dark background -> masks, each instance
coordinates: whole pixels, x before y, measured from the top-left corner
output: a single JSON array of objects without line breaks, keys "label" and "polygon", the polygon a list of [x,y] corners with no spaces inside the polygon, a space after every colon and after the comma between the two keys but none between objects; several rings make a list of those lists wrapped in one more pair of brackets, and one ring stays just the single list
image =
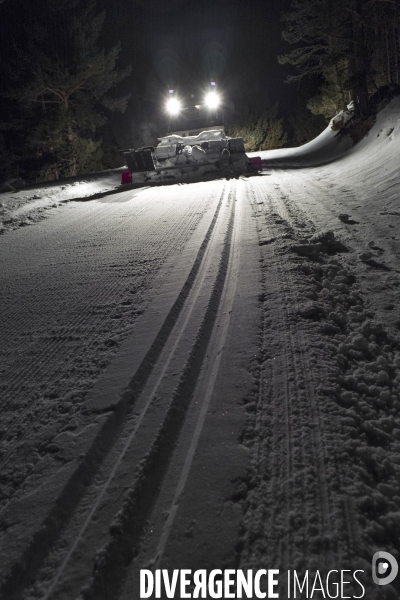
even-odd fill
[{"label": "dark background", "polygon": [[268,0],[250,0],[244,1],[222,0],[99,0],[98,5],[106,10],[106,21],[102,36],[105,45],[112,45],[117,40],[121,40],[120,66],[132,64],[132,75],[119,85],[121,92],[132,94],[126,114],[113,117],[114,126],[119,130],[119,137],[126,137],[130,127],[130,120],[139,118],[145,127],[152,129],[163,126],[163,107],[168,88],[183,92],[189,88],[198,91],[204,89],[210,80],[215,80],[226,102],[232,102],[236,105],[255,87],[273,102],[279,102],[281,112],[288,112],[295,97],[297,85],[290,85],[283,83],[290,68],[278,65],[277,56],[289,49],[282,38],[281,12],[289,8],[290,0],[278,3]]},{"label": "dark background", "polygon": [[[71,0],[0,0],[0,134],[0,180],[16,173],[28,179],[69,176],[115,166],[121,162],[120,148],[154,145],[168,129],[169,118],[165,110],[168,89],[174,89],[181,98],[192,92],[200,100],[213,79],[222,98],[228,135],[244,138],[248,152],[303,144],[317,136],[332,117],[353,102],[357,117],[367,118],[373,114],[378,104],[373,98],[378,92],[380,102],[386,90],[400,89],[399,45],[400,1],[376,2],[365,0],[303,0],[292,5],[291,0],[276,3],[269,0]],[[121,44],[117,67],[115,61],[118,39]],[[98,11],[105,11],[103,27]],[[295,82],[286,85],[288,76]]]},{"label": "dark background", "polygon": [[[0,93],[0,182],[19,175],[24,181],[43,180],[121,165],[120,150],[157,144],[157,139],[169,130],[170,118],[164,110],[169,88],[183,97],[189,92],[203,98],[213,79],[223,100],[224,120],[229,135],[251,139],[254,132],[260,132],[260,141],[251,150],[298,145],[318,135],[325,125],[324,118],[318,119],[307,110],[307,102],[319,81],[314,79],[310,91],[308,82],[286,84],[285,80],[295,67],[279,64],[278,57],[291,49],[283,39],[282,13],[291,9],[291,1],[253,0],[21,0],[0,0],[0,78],[5,93]],[[132,69],[116,86],[112,85],[110,96],[120,100],[129,95],[127,106],[120,113],[102,103],[101,88],[88,88],[65,109],[54,93],[58,85],[62,91],[75,70],[91,65],[84,60],[102,60],[98,47],[106,49],[105,57],[119,41],[120,47],[116,70]],[[95,35],[95,58],[86,59],[84,54],[77,54],[76,21],[84,28],[86,40]],[[95,25],[100,11],[106,12],[102,29]],[[88,18],[85,12],[93,3],[95,8]]]}]

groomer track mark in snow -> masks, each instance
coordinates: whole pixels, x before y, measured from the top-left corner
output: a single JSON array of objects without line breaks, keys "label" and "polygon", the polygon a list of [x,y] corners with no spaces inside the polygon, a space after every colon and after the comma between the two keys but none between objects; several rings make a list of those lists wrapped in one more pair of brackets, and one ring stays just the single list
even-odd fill
[{"label": "groomer track mark in snow", "polygon": [[[259,395],[249,398],[249,420],[244,439],[252,451],[253,477],[247,482],[248,498],[241,552],[241,566],[254,569],[260,564],[272,564],[277,567],[303,569],[305,564],[328,570],[357,561],[359,568],[367,569],[363,559],[373,555],[375,545],[382,539],[396,556],[399,547],[390,530],[397,508],[392,496],[398,493],[396,443],[387,434],[400,426],[398,411],[400,393],[398,371],[400,360],[400,336],[391,334],[374,319],[374,311],[369,307],[369,294],[353,265],[354,258],[347,247],[331,232],[316,233],[317,227],[300,205],[305,186],[292,188],[290,192],[281,193],[277,182],[275,194],[263,194],[263,187],[254,180],[252,195],[263,257],[264,289],[263,298],[264,314]],[[291,173],[280,173],[279,179],[284,185],[292,180]],[[297,173],[293,179],[308,184],[308,177]],[[371,499],[380,497],[379,506]]]},{"label": "groomer track mark in snow", "polygon": [[[128,424],[128,431],[133,427],[131,433],[124,431],[121,436],[123,443],[122,449],[118,446],[107,459],[106,473],[112,464],[112,471],[93,504],[89,515],[75,540],[73,550],[81,543],[86,547],[99,547],[99,541],[94,545],[92,536],[97,538],[99,530],[103,533],[111,521],[111,538],[103,552],[99,549],[96,557],[90,555],[89,559],[94,565],[94,579],[87,594],[94,598],[107,598],[114,594],[121,584],[125,566],[137,552],[141,532],[169,463],[169,459],[183,423],[200,370],[211,332],[226,267],[225,249],[229,243],[235,200],[229,196],[221,201],[203,246],[187,283],[190,288],[189,294],[183,293],[177,304],[182,312],[169,317],[175,322],[163,349],[156,361],[147,359],[150,378],[144,377],[145,384],[135,401],[136,416]],[[115,511],[117,504],[107,499],[108,509],[97,515],[91,533],[86,530],[107,489],[110,497],[109,484],[122,477],[126,490],[119,513]],[[125,469],[122,461],[133,466],[141,465],[132,482],[127,481]],[[204,311],[199,305],[204,304],[204,293],[211,295]],[[218,263],[214,257],[222,250],[219,269],[213,269]],[[71,575],[67,572],[63,576],[71,588]],[[113,482],[118,497],[120,495],[118,483]],[[99,521],[105,520],[105,528],[99,528]],[[159,407],[161,397],[168,401]],[[210,276],[211,268],[214,272],[211,281],[206,281]],[[68,567],[65,560],[61,568]],[[220,236],[226,237],[224,243]],[[218,218],[220,210],[223,214]]]},{"label": "groomer track mark in snow", "polygon": [[[138,539],[130,539],[130,549],[124,551],[128,538],[141,535],[135,528],[139,513],[141,525],[145,522],[145,516],[152,503],[150,490],[156,487],[164,475],[161,463],[166,468],[198,378],[207,350],[216,317],[223,308],[219,307],[229,260],[236,200],[227,192],[221,200],[193,268],[183,289],[148,354],[131,383],[135,414],[129,418],[129,394],[124,396],[116,411],[125,414],[122,423],[115,419],[115,414],[110,417],[118,437],[86,493],[68,527],[48,559],[52,565],[55,556],[64,552],[65,539],[74,539],[74,543],[67,551],[45,597],[50,597],[61,576],[68,581],[68,594],[71,594],[71,573],[67,573],[69,559],[76,550],[93,562],[95,556],[89,556],[79,546],[98,547],[118,505],[122,502],[119,515],[120,527],[115,523],[112,527],[113,533],[106,555],[110,564],[99,569],[93,583],[95,595],[113,593],[110,589],[104,592],[104,580],[113,590],[119,586],[122,574],[115,567],[115,560],[122,565],[132,558]],[[126,464],[141,465],[123,502],[120,497],[118,478],[123,477],[125,487],[130,487],[126,481]],[[106,422],[95,446],[102,447],[102,437],[106,436],[105,443],[110,447],[110,428]],[[9,584],[15,587],[16,572],[22,584],[21,569],[17,567]],[[35,554],[36,569],[39,565],[37,559],[37,542],[29,551]],[[160,395],[170,399],[167,405],[159,406]],[[171,370],[175,377],[180,372],[180,379],[171,379]],[[151,470],[154,463],[158,465],[155,475]],[[97,533],[101,532],[100,540],[92,540]],[[114,502],[109,499],[113,492],[117,495]],[[54,526],[54,514],[47,524]],[[118,533],[123,531],[124,540],[120,540]],[[91,469],[96,468],[90,455]],[[193,434],[195,439],[199,432],[198,427]],[[218,253],[221,257],[219,262],[214,259]],[[107,491],[106,507],[102,506]],[[144,508],[140,509],[145,493]],[[193,348],[187,357],[188,347]],[[87,475],[81,466],[82,476]],[[60,517],[63,508],[58,506]],[[104,520],[104,528],[98,526]],[[223,340],[218,344],[223,347]]]},{"label": "groomer track mark in snow", "polygon": [[[32,435],[62,406],[66,418],[112,355],[114,349],[127,334],[145,306],[147,290],[155,274],[167,257],[175,252],[185,243],[209,204],[213,202],[213,196],[205,192],[196,199],[175,211],[172,203],[161,203],[159,222],[151,222],[152,199],[145,196],[133,207],[119,203],[111,206],[121,218],[110,221],[109,205],[91,206],[69,214],[69,228],[60,230],[53,220],[50,234],[44,235],[40,246],[30,251],[31,237],[25,235],[18,253],[11,244],[4,247],[3,257],[13,268],[6,265],[5,282],[0,292],[4,322],[0,351],[7,360],[2,376],[2,431],[0,435],[3,451],[0,465],[12,472],[13,456]],[[13,475],[3,483],[2,494],[13,488]],[[24,290],[24,280],[14,275],[18,267],[31,284]],[[38,450],[42,453],[50,443],[47,438]],[[75,391],[71,390],[71,378],[78,379]],[[138,226],[146,236],[137,240]],[[53,263],[47,251],[57,253]],[[91,262],[91,270],[87,269],[88,256]],[[26,409],[32,418],[26,418]]]},{"label": "groomer track mark in snow", "polygon": [[[82,413],[82,399],[97,373],[104,371],[104,362],[96,363],[103,343],[116,335],[116,323],[121,334],[118,345],[122,344],[140,313],[137,309],[146,305],[145,294],[159,268],[169,256],[170,271],[176,259],[174,255],[183,247],[201,220],[200,234],[211,218],[223,189],[223,184],[218,182],[214,188],[199,190],[197,196],[183,203],[172,189],[165,190],[164,201],[158,193],[157,221],[153,210],[149,220],[152,199],[142,197],[139,202],[111,205],[115,213],[125,212],[130,220],[113,218],[120,228],[114,225],[109,229],[110,207],[104,203],[97,206],[82,205],[78,212],[90,213],[86,219],[72,213],[72,230],[78,229],[70,240],[71,230],[61,231],[63,238],[63,254],[82,235],[80,229],[92,232],[96,247],[92,255],[93,262],[97,267],[90,272],[67,260],[64,267],[57,269],[58,274],[65,273],[65,281],[59,277],[49,296],[46,287],[39,289],[42,281],[45,287],[49,277],[43,279],[40,268],[35,268],[33,281],[39,284],[31,303],[26,306],[30,322],[56,320],[61,310],[63,322],[70,318],[70,325],[63,325],[64,335],[50,336],[49,347],[33,354],[29,346],[23,350],[29,355],[30,373],[29,378],[22,366],[9,369],[10,376],[15,378],[15,391],[10,385],[10,424],[5,431],[3,465],[4,463],[2,492],[10,492],[2,516],[5,523],[13,523],[14,517],[29,500],[29,484],[22,494],[16,484],[16,475],[19,482],[41,477],[42,464],[58,464],[59,476],[53,478],[54,491],[64,478],[70,477],[75,451],[65,450],[65,444],[73,447],[83,444],[84,436],[91,436],[102,421],[101,410],[98,418]],[[59,413],[60,402],[37,393],[30,398],[26,389],[21,391],[19,380],[21,373],[28,383],[35,384],[35,376],[44,382],[54,380],[57,370],[68,371],[57,387],[56,399],[71,390],[71,379],[76,370],[73,366],[79,358],[84,369],[74,397],[61,403],[66,409]],[[31,522],[37,521],[38,529],[43,518],[37,500],[42,494],[39,487],[33,494],[30,507]],[[28,464],[21,462],[20,454],[35,441],[40,453],[31,452]],[[53,236],[45,238],[44,247],[38,249],[37,254],[59,241],[60,232],[57,226]],[[121,268],[128,262],[121,276],[110,277],[109,264],[120,264]],[[137,227],[148,232],[147,241],[130,235]],[[35,310],[33,318],[29,309],[35,309],[35,301],[42,302],[44,290],[47,304]],[[110,348],[107,342],[105,358],[109,363],[117,343]],[[37,403],[31,419],[26,419],[25,401],[31,409]],[[16,310],[17,305],[4,302],[5,313]],[[119,303],[134,301],[133,308],[122,310]],[[8,551],[2,561],[3,568],[13,558]],[[10,280],[10,288],[20,285],[20,280]],[[116,321],[113,317],[116,308],[122,317]],[[104,306],[106,310],[93,311],[93,306]],[[145,269],[141,268],[141,256],[146,258]],[[18,359],[21,366],[24,356],[20,349]],[[8,383],[8,372],[4,371],[3,383]],[[85,252],[93,246],[89,242],[82,248]],[[192,255],[197,243],[196,234],[194,248],[185,254]],[[31,341],[34,349],[38,343],[34,336]],[[12,235],[29,234],[28,229]],[[18,473],[22,467],[25,471],[24,478]],[[179,187],[181,197],[185,198],[184,190]],[[83,336],[90,344],[82,345]],[[21,536],[13,531],[15,541]],[[13,342],[18,344],[19,338],[14,336]],[[28,547],[26,556],[33,556]],[[46,549],[49,539],[41,547]],[[11,340],[5,328],[6,339]],[[13,347],[8,348],[11,357]],[[148,262],[153,254],[155,260]]]},{"label": "groomer track mark in snow", "polygon": [[[260,538],[242,551],[242,562],[247,566],[258,564],[266,550],[265,544],[269,545],[269,560],[286,568],[301,566],[297,555],[296,530],[305,527],[304,540],[319,536],[322,540],[326,531],[332,531],[328,516],[332,513],[330,492],[325,476],[325,458],[324,427],[314,394],[316,388],[307,343],[296,319],[299,309],[295,283],[286,251],[298,236],[315,229],[301,209],[280,192],[265,196],[262,186],[252,182],[250,192],[260,235],[260,244],[263,248],[264,308],[264,322],[261,361],[259,374],[260,386],[255,415],[256,419],[247,432],[249,443],[254,439],[253,426],[259,434],[253,452],[255,479],[260,478],[262,482],[251,494],[259,494],[256,504],[259,510],[272,503],[277,494],[280,499],[264,526],[268,532],[253,531],[254,523],[262,523],[252,515],[249,525],[249,538]],[[309,513],[314,515],[312,536],[306,514],[301,517],[305,504]],[[279,532],[283,527],[289,538],[283,541]],[[262,472],[268,455],[268,478]],[[262,242],[265,238],[275,240],[264,248]],[[303,553],[307,556],[308,549],[303,546]],[[252,402],[248,410],[253,411]]]}]

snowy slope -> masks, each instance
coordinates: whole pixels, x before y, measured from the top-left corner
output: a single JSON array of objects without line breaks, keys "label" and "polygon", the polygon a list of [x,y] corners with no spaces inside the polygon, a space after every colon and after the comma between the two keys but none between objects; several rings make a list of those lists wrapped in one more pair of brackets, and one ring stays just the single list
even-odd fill
[{"label": "snowy slope", "polygon": [[[400,98],[395,99],[378,116],[367,137],[343,154],[337,139],[328,131],[302,148],[262,154],[270,166],[259,176],[120,192],[84,202],[74,200],[117,189],[120,173],[102,175],[96,180],[0,195],[5,226],[0,241],[2,321],[0,347],[1,398],[0,451],[0,554],[2,598],[76,599],[137,598],[138,569],[152,565],[168,568],[219,568],[340,569],[362,569],[370,600],[398,598],[399,583],[380,590],[370,582],[370,561],[375,550],[384,548],[399,558],[400,472],[400,175]],[[308,168],[320,155],[333,162]]]},{"label": "snowy slope", "polygon": [[[302,146],[294,148],[287,148],[253,153],[249,153],[250,156],[261,156],[264,168],[295,168],[316,166],[331,162],[347,154],[350,150],[358,152],[369,147],[372,133],[368,134],[354,149],[352,139],[347,135],[342,136],[336,129],[331,128],[343,114],[344,123],[351,117],[350,113],[345,112],[333,118],[325,130],[313,140]],[[386,109],[379,114],[374,128],[375,136],[386,128],[386,133],[396,125],[400,99],[396,97]],[[374,144],[374,152],[382,153],[382,144]],[[389,147],[386,152],[393,159],[395,153]],[[363,153],[363,160],[368,161],[367,156]]]},{"label": "snowy slope", "polygon": [[308,167],[315,166],[330,162],[338,158],[347,152],[353,145],[352,139],[348,136],[341,136],[338,131],[337,122],[342,126],[351,118],[352,113],[347,111],[343,111],[331,120],[329,124],[323,132],[313,140],[299,147],[291,148],[287,148],[249,153],[249,156],[261,156],[264,168],[285,168]]}]

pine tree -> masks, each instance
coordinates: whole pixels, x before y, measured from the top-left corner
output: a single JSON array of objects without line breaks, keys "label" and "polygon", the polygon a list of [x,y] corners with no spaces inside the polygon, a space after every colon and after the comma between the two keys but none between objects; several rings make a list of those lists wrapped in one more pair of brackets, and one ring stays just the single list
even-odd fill
[{"label": "pine tree", "polygon": [[339,60],[335,63],[326,65],[322,70],[324,81],[319,87],[319,93],[311,97],[307,103],[308,109],[315,115],[322,115],[328,121],[342,110],[348,106],[351,100],[351,92],[345,88],[344,82],[344,76],[347,70],[347,65],[345,60]]},{"label": "pine tree", "polygon": [[[336,87],[335,97],[345,99],[349,94],[360,114],[368,114],[369,110],[368,98],[374,85],[377,70],[373,65],[381,60],[386,52],[389,65],[386,82],[399,77],[399,29],[400,7],[399,0],[312,0],[292,0],[292,12],[284,15],[285,28],[283,35],[288,42],[297,46],[294,50],[278,58],[282,64],[289,63],[297,68],[298,74],[288,78],[288,81],[294,81],[306,76],[323,75],[328,86],[322,93],[325,97],[332,92],[332,86]],[[388,49],[384,49],[386,38]]]},{"label": "pine tree", "polygon": [[287,136],[284,130],[283,119],[278,117],[278,105],[272,104],[262,91],[256,89],[243,100],[241,104],[236,107],[236,116],[229,125],[229,135],[233,137],[242,137],[244,141],[246,151],[251,151],[268,150],[282,147],[287,142]]},{"label": "pine tree", "polygon": [[11,82],[4,99],[16,103],[11,121],[3,124],[3,129],[20,129],[19,143],[23,145],[24,164],[27,169],[37,171],[36,177],[49,179],[73,175],[83,171],[101,167],[101,139],[96,137],[96,132],[107,120],[107,110],[125,110],[128,97],[112,98],[109,93],[129,72],[129,68],[118,72],[116,65],[120,49],[119,44],[107,51],[99,47],[98,42],[105,16],[104,12],[96,14],[95,3],[76,0],[44,0],[44,10],[37,12],[35,20],[25,32],[24,46],[15,49],[16,60],[7,66]]}]

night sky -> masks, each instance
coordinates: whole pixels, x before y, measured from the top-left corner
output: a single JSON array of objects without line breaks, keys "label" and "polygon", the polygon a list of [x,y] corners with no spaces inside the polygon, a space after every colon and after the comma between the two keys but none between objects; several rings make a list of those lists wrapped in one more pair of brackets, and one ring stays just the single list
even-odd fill
[{"label": "night sky", "polygon": [[278,3],[268,0],[164,0],[99,0],[99,5],[106,9],[107,17],[103,35],[105,43],[109,45],[119,39],[122,45],[120,65],[132,64],[132,75],[122,84],[123,92],[132,94],[130,110],[141,101],[155,117],[162,106],[166,91],[171,87],[179,90],[189,86],[195,90],[205,86],[209,80],[216,80],[227,101],[238,102],[245,92],[256,85],[274,102],[278,101],[284,109],[296,93],[295,86],[284,84],[288,69],[278,64],[277,56],[288,49],[282,38],[281,12],[290,6],[289,0]]}]

